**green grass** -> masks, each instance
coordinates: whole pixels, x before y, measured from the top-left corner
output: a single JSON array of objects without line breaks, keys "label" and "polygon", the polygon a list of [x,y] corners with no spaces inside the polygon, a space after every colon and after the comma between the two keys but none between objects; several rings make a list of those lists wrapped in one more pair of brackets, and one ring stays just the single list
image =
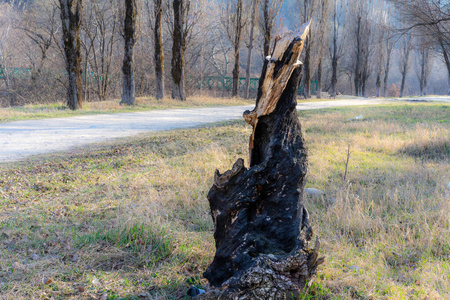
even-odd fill
[{"label": "green grass", "polygon": [[[73,153],[39,156],[23,162],[0,165],[0,294],[7,299],[95,299],[106,293],[110,299],[136,299],[143,292],[151,299],[181,299],[190,285],[202,286],[206,283],[201,275],[214,256],[213,227],[206,198],[216,167],[222,172],[230,168],[238,156],[247,159],[247,146],[250,129],[242,120],[198,129],[149,134],[91,147]],[[446,188],[450,172],[448,149],[450,132],[450,105],[417,103],[409,104],[345,108],[301,112],[300,116],[309,152],[309,177],[307,186],[324,190],[328,196],[336,198],[336,204],[330,207],[319,201],[308,199],[306,203],[316,233],[320,238],[325,262],[320,268],[306,299],[450,299],[450,281],[450,192]],[[348,146],[350,150],[347,179],[343,179]],[[349,121],[355,115],[365,115],[363,120]]]}]

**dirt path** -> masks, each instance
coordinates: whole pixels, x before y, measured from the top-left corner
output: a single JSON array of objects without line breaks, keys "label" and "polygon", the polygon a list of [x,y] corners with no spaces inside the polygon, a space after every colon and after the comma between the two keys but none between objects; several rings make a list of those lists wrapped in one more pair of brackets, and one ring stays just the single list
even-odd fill
[{"label": "dirt path", "polygon": [[[193,127],[215,122],[232,120],[241,118],[244,111],[253,108],[253,106],[237,106],[233,107],[223,107],[167,110],[101,115],[22,121],[0,124],[0,162],[8,162],[20,160],[32,155],[62,151],[92,143],[130,136],[145,132],[169,130]],[[387,101],[380,99],[357,99],[353,100],[346,100],[302,103],[298,105],[298,110],[306,110],[348,106],[380,104]],[[438,101],[443,101],[439,97]]]}]

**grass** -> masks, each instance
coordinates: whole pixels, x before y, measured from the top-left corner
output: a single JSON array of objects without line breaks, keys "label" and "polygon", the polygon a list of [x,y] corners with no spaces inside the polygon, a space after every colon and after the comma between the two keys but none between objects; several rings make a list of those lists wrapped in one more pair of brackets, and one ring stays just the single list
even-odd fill
[{"label": "grass", "polygon": [[[134,106],[124,106],[119,104],[120,100],[116,99],[112,100],[96,102],[85,102],[82,110],[71,111],[67,106],[62,103],[42,104],[37,104],[20,106],[5,108],[0,108],[0,123],[22,120],[50,118],[69,117],[74,116],[100,114],[109,114],[129,112],[170,109],[188,108],[220,106],[253,105],[254,99],[248,100],[240,98],[222,98],[203,96],[197,96],[193,97],[188,97],[186,101],[182,101],[165,98],[159,101],[153,98],[147,97],[138,97]],[[343,100],[354,99],[350,96],[341,96],[334,99],[325,98],[319,99],[314,97],[307,100],[298,100],[301,102],[314,102]]]},{"label": "grass", "polygon": [[[201,275],[212,260],[214,253],[213,228],[206,197],[216,168],[223,172],[239,157],[247,158],[247,145],[250,127],[242,122],[231,122],[205,128],[148,134],[71,153],[36,157],[24,162],[0,165],[0,294],[2,299],[97,299],[104,295],[109,299],[181,299],[189,286],[206,284]],[[417,103],[410,104],[344,108],[301,112],[300,116],[309,150],[309,177],[307,186],[321,189],[337,201],[331,208],[318,200],[308,199],[306,203],[316,233],[320,238],[326,260],[305,299],[450,299],[450,191],[445,188],[450,180],[449,152],[450,105]],[[348,147],[350,151],[347,179],[343,180]],[[363,120],[349,121],[355,115],[365,115]]]},{"label": "grass", "polygon": [[0,123],[20,120],[50,118],[65,117],[84,115],[117,113],[167,109],[188,108],[215,106],[249,105],[254,103],[254,101],[242,99],[227,98],[207,97],[197,97],[190,97],[185,101],[181,101],[165,98],[159,101],[153,98],[145,97],[137,98],[134,106],[124,106],[119,104],[120,100],[116,99],[112,100],[96,102],[85,102],[82,110],[75,111],[69,110],[63,103],[43,104],[27,105],[8,108],[0,108]]}]

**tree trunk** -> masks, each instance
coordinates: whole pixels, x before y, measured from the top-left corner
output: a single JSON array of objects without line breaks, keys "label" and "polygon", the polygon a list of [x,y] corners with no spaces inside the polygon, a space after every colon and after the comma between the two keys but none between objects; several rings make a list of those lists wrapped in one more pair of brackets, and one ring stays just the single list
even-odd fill
[{"label": "tree trunk", "polygon": [[409,47],[406,51],[405,55],[405,59],[404,63],[402,67],[402,73],[401,71],[402,76],[400,92],[400,97],[402,97],[404,96],[404,92],[406,81],[406,79],[408,71],[410,49]]},{"label": "tree trunk", "polygon": [[376,84],[376,97],[380,97],[381,95],[381,73],[377,73]]},{"label": "tree trunk", "polygon": [[66,69],[68,77],[67,96],[67,104],[70,109],[75,110],[82,108],[82,101],[83,97],[82,92],[82,80],[81,57],[81,42],[79,34],[81,24],[83,8],[82,0],[59,0],[61,12],[63,42],[66,65]]},{"label": "tree trunk", "polygon": [[445,62],[447,68],[448,84],[448,91],[447,95],[449,95],[450,97],[450,59],[443,41],[440,38],[439,41],[443,54],[444,58],[444,62]]},{"label": "tree trunk", "polygon": [[162,0],[155,0],[155,24],[154,28],[155,50],[155,65],[156,87],[156,99],[161,100],[164,96],[164,55],[163,51],[162,30],[162,15],[163,9]]},{"label": "tree trunk", "polygon": [[172,97],[173,99],[177,99],[182,101],[186,101],[184,82],[184,62],[183,43],[184,39],[183,26],[184,22],[183,13],[183,0],[173,0],[174,20],[173,35],[172,58],[172,69],[171,71],[173,80]]},{"label": "tree trunk", "polygon": [[306,43],[305,56],[303,68],[304,68],[303,75],[304,75],[303,82],[303,93],[305,98],[307,99],[311,98],[311,55],[311,51],[310,47],[312,42],[311,34],[309,32],[308,37]]},{"label": "tree trunk", "polygon": [[123,75],[123,88],[122,99],[120,104],[129,105],[135,105],[135,80],[134,75],[133,56],[133,52],[135,43],[136,25],[136,12],[137,14],[136,0],[125,0],[125,4],[126,8],[125,10],[124,31],[124,57],[122,69]]},{"label": "tree trunk", "polygon": [[337,1],[335,1],[335,7],[336,5],[333,15],[333,39],[332,37],[333,43],[333,51],[331,59],[332,70],[331,83],[331,89],[330,96],[334,98],[337,94],[336,88],[337,84],[337,67],[338,63],[337,46]]},{"label": "tree trunk", "polygon": [[426,79],[425,72],[426,74],[426,54],[425,49],[421,49],[419,53],[420,71],[419,82],[420,92],[420,96],[424,96],[424,92]]},{"label": "tree trunk", "polygon": [[236,16],[234,49],[234,57],[235,59],[234,64],[234,68],[232,73],[233,75],[233,84],[232,97],[239,97],[239,79],[240,57],[240,48],[242,36],[243,20],[243,0],[238,0],[237,5],[236,12]]},{"label": "tree trunk", "polygon": [[[250,169],[245,168],[243,159],[238,159],[231,170],[221,174],[216,170],[213,186],[209,192],[208,198],[215,227],[216,254],[213,261],[204,274],[212,287],[199,299],[292,299],[298,299],[305,291],[309,278],[315,274],[317,266],[324,261],[318,257],[319,244],[316,240],[316,249],[310,250],[308,244],[312,231],[308,224],[308,215],[303,203],[303,191],[307,169],[307,154],[296,109],[296,94],[301,78],[301,64],[298,60],[303,47],[303,42],[309,30],[309,24],[305,24],[298,32],[286,34],[276,45],[271,60],[266,60],[263,68],[255,110],[244,112],[244,118],[253,128],[249,146],[250,156]],[[301,229],[306,234],[306,240],[300,236]]]},{"label": "tree trunk", "polygon": [[256,14],[257,0],[253,0],[252,3],[252,11],[250,29],[250,33],[248,50],[247,65],[246,74],[245,93],[244,97],[245,99],[249,99],[250,80],[251,66],[252,54],[253,46],[254,34],[254,30],[256,18]]},{"label": "tree trunk", "polygon": [[322,89],[322,76],[323,68],[322,63],[322,59],[320,56],[317,70],[317,86],[316,97],[320,99],[321,97],[322,99],[322,93],[321,95]]},{"label": "tree trunk", "polygon": [[[387,47],[387,51],[386,66],[384,74],[383,91],[383,97],[386,97],[388,82],[390,67],[391,58],[392,52],[392,45],[391,47],[388,43]],[[389,42],[390,41],[386,42],[389,43]]]},{"label": "tree trunk", "polygon": [[269,4],[269,0],[264,0],[263,5],[263,17],[264,27],[263,25],[264,31],[263,35],[264,33],[263,49],[264,57],[266,57],[270,55],[270,47],[272,31],[272,24],[270,18]]}]

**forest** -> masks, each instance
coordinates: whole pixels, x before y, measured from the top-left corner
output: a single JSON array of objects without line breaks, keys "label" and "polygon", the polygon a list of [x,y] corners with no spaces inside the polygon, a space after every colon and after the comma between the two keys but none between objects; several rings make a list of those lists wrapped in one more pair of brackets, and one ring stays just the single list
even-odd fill
[{"label": "forest", "polygon": [[[71,109],[81,108],[83,102],[122,98],[121,103],[133,105],[134,97],[144,96],[159,99],[166,97],[183,100],[189,95],[207,95],[221,97],[255,98],[261,68],[265,57],[269,56],[277,35],[289,30],[295,30],[308,20],[312,20],[312,25],[303,56],[303,78],[299,94],[305,98],[316,97],[334,97],[341,94],[365,97],[400,97],[408,95],[448,94],[450,82],[449,33],[450,7],[448,1],[434,0],[380,0],[368,1],[346,0],[131,0],[124,1],[104,0],[2,0],[0,6],[0,105],[6,107],[32,103],[67,102]],[[69,97],[75,97],[79,103],[75,106],[70,104]]]}]

